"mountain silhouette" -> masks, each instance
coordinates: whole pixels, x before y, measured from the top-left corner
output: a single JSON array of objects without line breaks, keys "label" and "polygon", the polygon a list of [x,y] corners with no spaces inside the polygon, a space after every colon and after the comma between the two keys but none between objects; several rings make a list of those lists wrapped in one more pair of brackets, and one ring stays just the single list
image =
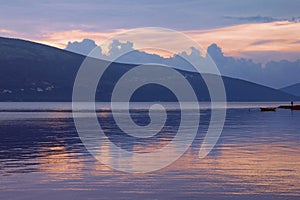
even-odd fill
[{"label": "mountain silhouette", "polygon": [[[1,38],[0,39],[0,101],[71,101],[74,81],[79,68],[85,57],[81,55],[49,46],[19,39]],[[299,100],[300,98],[282,91],[246,81],[227,77],[222,77],[224,82],[228,101],[282,101]],[[96,98],[97,101],[110,101],[112,91],[119,78],[136,65],[130,64],[112,63],[103,76],[97,89]],[[150,84],[138,89],[132,96],[132,101],[173,101],[177,98],[166,88],[155,84]],[[197,73],[185,71],[177,69],[190,83],[197,95],[199,101],[209,101],[210,98],[203,76],[213,81],[218,78],[216,75],[206,74],[202,74],[202,77]],[[108,61],[96,60],[100,66]],[[172,80],[172,77],[167,77]]]},{"label": "mountain silhouette", "polygon": [[279,90],[281,90],[287,93],[300,97],[300,83],[296,83],[298,84],[289,85],[291,86],[284,87]]}]

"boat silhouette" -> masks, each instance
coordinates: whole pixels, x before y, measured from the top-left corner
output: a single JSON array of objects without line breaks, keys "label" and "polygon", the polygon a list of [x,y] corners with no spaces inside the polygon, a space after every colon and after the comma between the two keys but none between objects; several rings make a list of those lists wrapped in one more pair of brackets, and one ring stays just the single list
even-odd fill
[{"label": "boat silhouette", "polygon": [[274,111],[272,112],[276,111],[276,107],[263,107],[265,108],[262,107],[260,108],[261,112],[263,112]]}]

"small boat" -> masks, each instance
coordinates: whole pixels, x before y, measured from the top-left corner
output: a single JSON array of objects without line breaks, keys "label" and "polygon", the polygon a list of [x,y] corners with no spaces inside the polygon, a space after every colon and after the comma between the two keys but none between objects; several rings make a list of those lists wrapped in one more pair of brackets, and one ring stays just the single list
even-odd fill
[{"label": "small boat", "polygon": [[276,111],[276,107],[267,107],[263,108],[260,108],[261,112],[263,112],[274,111],[272,112]]}]

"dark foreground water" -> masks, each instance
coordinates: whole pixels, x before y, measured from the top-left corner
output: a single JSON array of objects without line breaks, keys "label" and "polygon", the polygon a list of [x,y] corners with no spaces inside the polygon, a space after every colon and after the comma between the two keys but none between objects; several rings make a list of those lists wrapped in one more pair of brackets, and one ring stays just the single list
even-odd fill
[{"label": "dark foreground water", "polygon": [[[126,173],[114,170],[94,159],[85,148],[76,131],[72,115],[69,111],[70,106],[63,103],[31,103],[23,104],[1,103],[0,119],[0,199],[126,199],[300,199],[300,111],[280,110],[276,112],[260,112],[258,108],[262,103],[233,103],[229,105],[224,129],[218,143],[209,155],[203,159],[199,159],[198,154],[210,117],[210,110],[203,104],[201,111],[201,119],[199,131],[192,145],[182,157],[169,166],[160,170],[145,174],[138,174]],[[103,110],[97,114],[110,140],[119,144],[123,148],[133,151],[149,151],[163,146],[173,138],[180,114],[176,109],[170,110],[168,118],[170,122],[165,129],[152,140],[150,145],[142,141],[135,141],[134,146],[131,140],[122,137],[119,129],[111,127],[113,123],[110,110]],[[150,120],[144,110],[138,107],[132,114],[136,121],[142,125]],[[109,146],[104,143],[101,148],[108,163],[113,153]],[[163,158],[158,158],[152,162],[158,162]],[[276,106],[280,103],[271,103]],[[271,105],[270,102],[263,105]],[[250,113],[247,107],[251,107]]]}]

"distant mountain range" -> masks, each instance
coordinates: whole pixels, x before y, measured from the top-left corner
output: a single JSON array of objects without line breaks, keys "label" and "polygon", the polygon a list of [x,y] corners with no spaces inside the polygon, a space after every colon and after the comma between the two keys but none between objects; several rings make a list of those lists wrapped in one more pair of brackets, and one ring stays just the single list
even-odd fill
[{"label": "distant mountain range", "polygon": [[300,83],[296,83],[298,84],[295,84],[279,89],[287,93],[300,97]]},{"label": "distant mountain range", "polygon": [[[85,57],[81,55],[49,46],[27,41],[16,39],[0,38],[0,101],[72,101],[72,94],[73,84],[78,70]],[[228,101],[281,101],[300,100],[300,98],[282,91],[271,88],[246,81],[227,77],[222,77],[224,82]],[[121,76],[129,70],[135,67],[135,65],[117,63],[113,63],[105,73],[101,80],[101,84],[97,88],[96,101],[110,101],[111,94],[114,86]],[[132,98],[133,101],[172,101],[176,100],[173,94],[165,88],[157,85],[147,85],[134,94]],[[196,73],[180,70],[177,71],[186,77],[196,92],[198,97],[199,101],[209,101],[210,99],[208,91],[203,78]],[[215,75],[203,74],[212,81],[218,77]],[[99,61],[99,63],[105,63],[106,61]]]}]

